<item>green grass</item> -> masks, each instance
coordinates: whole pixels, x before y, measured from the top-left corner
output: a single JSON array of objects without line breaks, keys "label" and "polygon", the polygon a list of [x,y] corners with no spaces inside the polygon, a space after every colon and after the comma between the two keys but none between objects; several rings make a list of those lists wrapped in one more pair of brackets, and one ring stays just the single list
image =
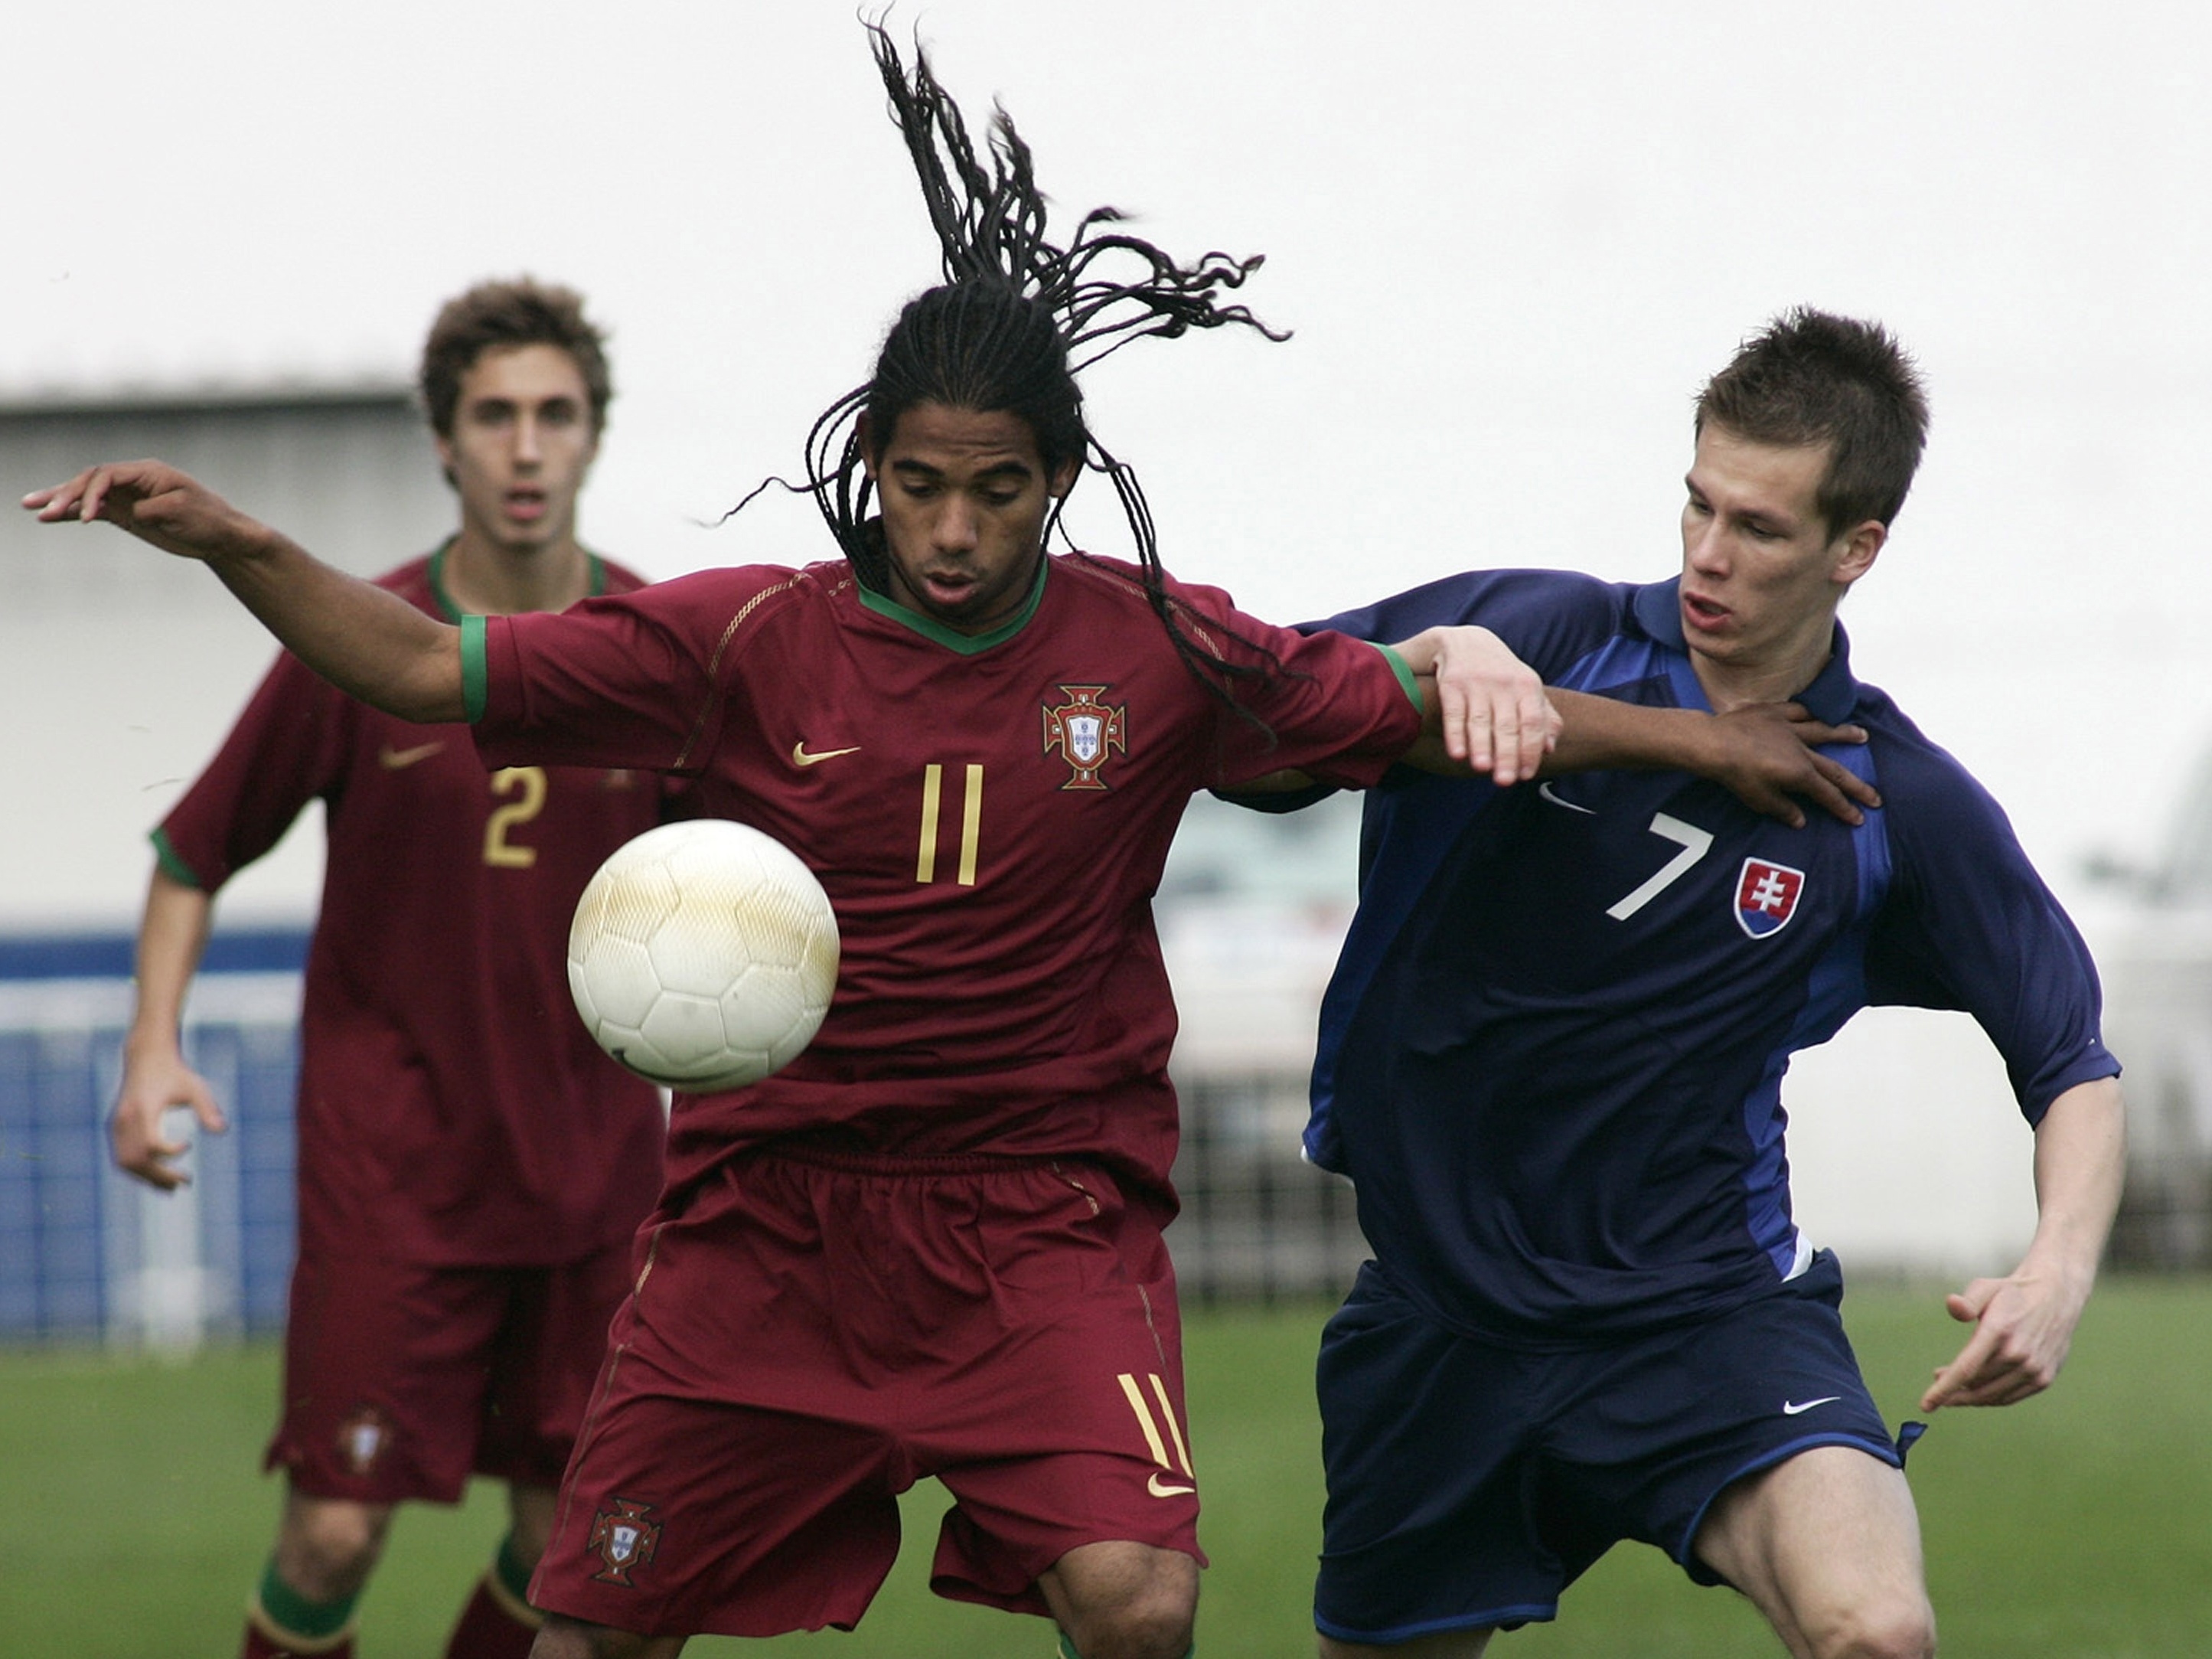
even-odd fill
[{"label": "green grass", "polygon": [[[2116,1279],[2100,1290],[2058,1389],[2018,1408],[1943,1416],[1912,1462],[1947,1659],[2142,1659],[2212,1650],[2212,1282]],[[255,1474],[276,1389],[274,1353],[260,1346],[173,1364],[86,1355],[0,1354],[0,1651],[88,1659],[155,1659],[234,1652],[244,1597],[263,1560],[275,1519],[277,1485]],[[1194,1313],[1188,1333],[1194,1437],[1206,1482],[1205,1540],[1215,1564],[1206,1577],[1199,1644],[1206,1659],[1273,1659],[1312,1653],[1309,1607],[1320,1499],[1310,1365],[1322,1308]],[[1620,1548],[1567,1595],[1560,1623],[1500,1639],[1498,1658],[1722,1659],[1780,1651],[1757,1617],[1726,1592],[1697,1590],[1654,1551]],[[963,1659],[1046,1659],[1052,1645],[1043,1624],[937,1601],[924,1583],[942,1494],[930,1484],[909,1502],[908,1548],[860,1631],[748,1644],[702,1638],[689,1653],[869,1659],[957,1654]],[[407,1509],[363,1611],[362,1659],[433,1656],[501,1525],[497,1491],[480,1487],[459,1510]],[[1845,1310],[1871,1382],[1892,1418],[1907,1416],[1923,1377],[1958,1342],[1935,1289],[1855,1290]]]}]

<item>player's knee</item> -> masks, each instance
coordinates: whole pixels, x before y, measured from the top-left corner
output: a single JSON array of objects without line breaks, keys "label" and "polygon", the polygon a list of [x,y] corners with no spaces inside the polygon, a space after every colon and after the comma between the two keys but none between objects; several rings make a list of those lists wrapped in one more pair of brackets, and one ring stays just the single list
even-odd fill
[{"label": "player's knee", "polygon": [[1076,1558],[1063,1560],[1060,1584],[1069,1601],[1064,1620],[1071,1643],[1081,1659],[1182,1659],[1192,1645],[1197,1595],[1198,1568],[1191,1558],[1170,1550],[1134,1551],[1084,1561],[1082,1571],[1068,1571]]},{"label": "player's knee", "polygon": [[1827,1629],[1807,1632],[1815,1659],[1933,1659],[1936,1648],[1934,1613],[1924,1596],[1901,1595],[1887,1598],[1869,1598],[1839,1612]]},{"label": "player's knee", "polygon": [[1079,1659],[1182,1659],[1192,1651],[1195,1608],[1188,1604],[1163,1598],[1105,1610],[1082,1620],[1072,1638]]},{"label": "player's knee", "polygon": [[288,1507],[277,1549],[277,1573],[289,1586],[312,1601],[331,1601],[359,1593],[381,1556],[392,1516],[388,1506],[296,1498]]}]

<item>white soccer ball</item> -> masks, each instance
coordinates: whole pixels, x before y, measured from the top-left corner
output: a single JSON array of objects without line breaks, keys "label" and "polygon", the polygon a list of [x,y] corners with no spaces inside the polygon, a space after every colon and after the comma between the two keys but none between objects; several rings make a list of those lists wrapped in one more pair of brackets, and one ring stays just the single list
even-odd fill
[{"label": "white soccer ball", "polygon": [[829,1006],[836,983],[840,946],[835,915],[820,883],[797,854],[758,830],[727,820],[700,819],[663,824],[635,838],[608,857],[581,894],[570,932],[567,969],[575,1004],[593,1038],[621,1065],[655,1082],[687,1093],[723,1091],[753,1084],[788,1063],[811,1042]]}]

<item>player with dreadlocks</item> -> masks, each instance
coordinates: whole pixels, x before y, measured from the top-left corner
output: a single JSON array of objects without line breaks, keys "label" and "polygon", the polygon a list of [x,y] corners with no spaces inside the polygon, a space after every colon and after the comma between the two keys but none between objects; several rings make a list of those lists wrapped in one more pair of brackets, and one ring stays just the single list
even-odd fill
[{"label": "player with dreadlocks", "polygon": [[[1179,654],[1215,695],[1233,700],[1233,686],[1280,667],[1272,652],[1246,638],[1242,655],[1226,655],[1204,639],[1187,603],[1170,593],[1150,511],[1133,469],[1109,454],[1086,427],[1077,374],[1134,338],[1236,325],[1283,340],[1243,306],[1220,301],[1263,262],[1211,252],[1186,267],[1148,241],[1115,229],[1123,216],[1112,207],[1091,210],[1061,249],[1047,234],[1047,204],[1036,182],[1031,152],[1002,109],[994,120],[988,170],[978,156],[957,106],[939,85],[920,48],[909,77],[887,32],[871,26],[874,55],[939,240],[944,282],[908,303],[885,341],[869,381],[837,401],[817,423],[808,445],[815,494],[833,533],[866,584],[878,592],[896,592],[900,579],[886,552],[880,520],[869,517],[877,457],[866,452],[870,434],[890,434],[908,411],[923,404],[1015,415],[1029,428],[1047,474],[1086,465],[1112,480],[1130,528],[1146,597]],[[1055,497],[1044,534],[1056,529],[1061,496]]]},{"label": "player with dreadlocks", "polygon": [[[713,569],[555,614],[469,619],[457,629],[336,571],[160,462],[100,466],[25,500],[45,520],[105,519],[171,552],[204,559],[296,654],[347,691],[410,720],[469,720],[487,763],[631,767],[693,778],[702,811],[751,823],[798,851],[830,893],[843,944],[836,997],[812,1047],[781,1073],[738,1092],[676,1097],[660,1203],[637,1235],[635,1275],[530,1595],[548,1614],[538,1659],[674,1654],[696,1632],[753,1636],[857,1623],[897,1553],[899,1493],[926,1475],[951,1491],[932,1577],[939,1594],[1053,1618],[1079,1659],[1176,1659],[1190,1649],[1198,1583],[1198,1478],[1185,1431],[1176,1292],[1161,1231],[1175,1212],[1176,1101],[1166,1071],[1176,1019],[1148,902],[1189,795],[1286,768],[1349,787],[1372,783],[1431,726],[1437,699],[1399,653],[1343,635],[1276,629],[1162,572],[1134,479],[1088,435],[1069,354],[1254,319],[1222,299],[1255,262],[1178,264],[1093,213],[1064,249],[1048,242],[1026,150],[1002,118],[987,173],[924,63],[908,81],[880,29],[876,53],[939,230],[947,280],[905,307],[867,385],[835,404],[813,433],[811,477],[846,556],[823,564]],[[1470,674],[1455,743],[1506,783],[1534,769],[1553,726],[1540,686],[1509,657]],[[1043,550],[1048,527],[1086,460],[1113,478],[1139,543],[1137,562]],[[1765,788],[1833,795],[1816,761],[1778,721],[1749,775]],[[1482,661],[1479,639],[1422,637],[1420,663]],[[1650,757],[1695,766],[1721,747],[1699,736]],[[1644,711],[1679,737],[1719,722]]]}]

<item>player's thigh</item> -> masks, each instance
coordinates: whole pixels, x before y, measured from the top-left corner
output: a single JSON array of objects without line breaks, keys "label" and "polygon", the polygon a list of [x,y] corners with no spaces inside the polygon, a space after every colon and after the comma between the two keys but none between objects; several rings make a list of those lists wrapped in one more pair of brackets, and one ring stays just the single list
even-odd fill
[{"label": "player's thigh", "polygon": [[858,1622],[896,1558],[900,1534],[896,1450],[881,1432],[862,1426],[642,1392],[623,1374],[639,1369],[627,1361],[617,1367],[611,1396],[594,1409],[562,1489],[556,1528],[531,1581],[532,1605],[613,1629],[664,1635],[708,1632],[754,1638]]},{"label": "player's thigh", "polygon": [[1696,1535],[1695,1553],[1704,1564],[1755,1603],[1796,1654],[1820,1651],[1849,1638],[1850,1651],[1915,1653],[1933,1651],[1933,1622],[1927,1599],[1918,1522],[1904,1472],[1852,1447],[1815,1447],[1735,1483],[1717,1498]]},{"label": "player's thigh", "polygon": [[633,1283],[626,1240],[570,1263],[512,1270],[512,1294],[489,1358],[491,1377],[483,1404],[483,1429],[475,1472],[515,1484],[556,1486],[580,1427],[606,1352],[609,1325]]},{"label": "player's thigh", "polygon": [[[976,1346],[952,1346],[949,1335],[902,1420],[918,1471],[937,1475],[957,1500],[944,1520],[933,1578],[941,1593],[1023,1612],[1046,1613],[1046,1574],[1091,1546],[1106,1546],[1151,1565],[1145,1583],[1194,1586],[1201,1556],[1196,1530],[1200,1485],[1186,1425],[1182,1356],[1172,1273],[1155,1227],[1120,1210],[1121,1200],[1100,1172],[1086,1171],[1076,1221],[1044,1172],[1002,1176],[972,1208],[991,1318],[974,1332]],[[1093,1215],[1111,1220],[1112,1248],[1103,1251],[1081,1237]],[[946,1308],[948,1333],[959,1310]]]},{"label": "player's thigh", "polygon": [[1557,1356],[1528,1356],[1473,1340],[1435,1323],[1396,1290],[1386,1272],[1370,1262],[1326,1328],[1316,1371],[1327,1493],[1314,1612],[1317,1631],[1353,1653],[1370,1644],[1395,1650],[1447,1634],[1474,1640],[1499,1625],[1553,1617],[1560,1592],[1604,1546],[1571,1560],[1546,1534],[1546,1518],[1536,1508],[1539,1445],[1552,1412],[1561,1366]]},{"label": "player's thigh", "polygon": [[447,1270],[386,1260],[366,1250],[303,1255],[295,1266],[285,1342],[285,1409],[267,1461],[290,1471],[296,1490],[318,1497],[380,1504],[416,1498],[456,1502],[474,1462],[489,1360],[507,1303],[505,1273]]}]

